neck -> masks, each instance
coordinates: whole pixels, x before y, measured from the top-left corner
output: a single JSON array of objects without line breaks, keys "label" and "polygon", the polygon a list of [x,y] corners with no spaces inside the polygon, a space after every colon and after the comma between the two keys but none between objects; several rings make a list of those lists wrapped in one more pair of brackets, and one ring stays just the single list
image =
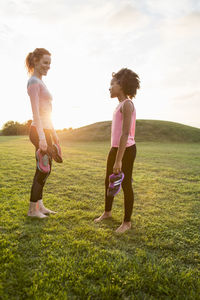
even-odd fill
[{"label": "neck", "polygon": [[121,102],[127,99],[127,97],[123,94],[121,95],[120,95],[117,97],[119,101],[120,102]]},{"label": "neck", "polygon": [[42,75],[38,72],[35,70],[34,69],[33,76],[34,76],[40,79],[41,81],[42,79]]}]

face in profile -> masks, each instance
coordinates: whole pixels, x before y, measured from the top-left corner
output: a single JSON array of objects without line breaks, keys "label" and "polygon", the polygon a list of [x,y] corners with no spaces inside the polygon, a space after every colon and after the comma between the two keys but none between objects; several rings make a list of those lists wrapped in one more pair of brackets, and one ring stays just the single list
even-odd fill
[{"label": "face in profile", "polygon": [[35,62],[35,66],[34,69],[41,75],[45,75],[43,76],[47,75],[47,73],[50,68],[51,60],[51,56],[46,54],[44,55],[43,55],[41,59],[39,61]]},{"label": "face in profile", "polygon": [[111,81],[109,90],[110,92],[110,97],[113,98],[118,97],[120,93],[122,90],[120,85],[117,79],[115,78],[114,77]]}]

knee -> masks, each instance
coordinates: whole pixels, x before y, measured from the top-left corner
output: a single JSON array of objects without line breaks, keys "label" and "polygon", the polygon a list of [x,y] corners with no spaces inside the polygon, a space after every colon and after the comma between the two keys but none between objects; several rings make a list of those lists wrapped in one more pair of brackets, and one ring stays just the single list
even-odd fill
[{"label": "knee", "polygon": [[51,172],[51,169],[50,172],[46,173],[42,173],[41,171],[38,172],[37,181],[40,185],[44,185],[47,179]]},{"label": "knee", "polygon": [[126,180],[128,179],[124,179],[122,183],[122,188],[125,189],[132,189],[132,183],[131,179]]}]

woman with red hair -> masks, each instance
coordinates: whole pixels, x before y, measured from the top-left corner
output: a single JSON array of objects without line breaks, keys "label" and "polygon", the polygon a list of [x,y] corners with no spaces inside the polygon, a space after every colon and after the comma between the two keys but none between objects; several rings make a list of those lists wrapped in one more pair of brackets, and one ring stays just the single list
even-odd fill
[{"label": "woman with red hair", "polygon": [[44,206],[42,198],[43,198],[43,188],[47,178],[51,172],[52,158],[52,149],[60,151],[59,141],[51,120],[52,102],[52,97],[42,79],[43,76],[46,76],[51,64],[51,53],[47,50],[43,48],[36,48],[33,52],[29,53],[26,58],[26,65],[28,72],[31,76],[28,81],[27,90],[31,103],[33,116],[33,120],[30,128],[30,132],[29,136],[31,141],[35,147],[36,153],[36,160],[37,166],[31,190],[30,203],[28,214],[31,217],[46,218],[48,214],[54,214],[55,212],[48,209]]}]

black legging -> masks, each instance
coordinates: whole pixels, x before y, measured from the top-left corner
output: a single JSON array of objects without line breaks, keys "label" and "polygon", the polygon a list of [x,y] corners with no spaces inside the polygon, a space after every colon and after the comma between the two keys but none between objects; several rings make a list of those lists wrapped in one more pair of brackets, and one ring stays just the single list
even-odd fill
[{"label": "black legging", "polygon": [[[37,167],[37,159],[36,162],[36,171],[34,177],[32,186],[31,191],[30,201],[32,202],[36,202],[41,199],[42,199],[43,192],[43,188],[48,177],[51,171],[52,161],[51,157],[50,160],[50,172],[48,173],[44,173],[40,171]],[[31,126],[30,130],[29,137],[31,141],[35,147],[35,151],[37,151],[39,148],[39,139],[37,131],[35,126]],[[47,129],[44,129],[44,131],[47,143],[48,146],[52,146],[51,130]]]},{"label": "black legging", "polygon": [[[124,194],[124,211],[125,209],[124,220],[125,222],[129,222],[131,218],[133,208],[134,198],[134,194],[132,186],[132,174],[133,166],[136,155],[136,145],[132,145],[132,146],[126,148],[126,149],[123,156],[122,163],[122,170],[124,174],[124,179],[122,183],[122,186]],[[113,172],[113,168],[115,161],[118,148],[114,147],[112,147],[108,155],[107,164],[106,176],[105,183],[105,211],[111,211],[114,197],[108,197],[107,194],[107,190],[109,183],[109,177]]]}]

